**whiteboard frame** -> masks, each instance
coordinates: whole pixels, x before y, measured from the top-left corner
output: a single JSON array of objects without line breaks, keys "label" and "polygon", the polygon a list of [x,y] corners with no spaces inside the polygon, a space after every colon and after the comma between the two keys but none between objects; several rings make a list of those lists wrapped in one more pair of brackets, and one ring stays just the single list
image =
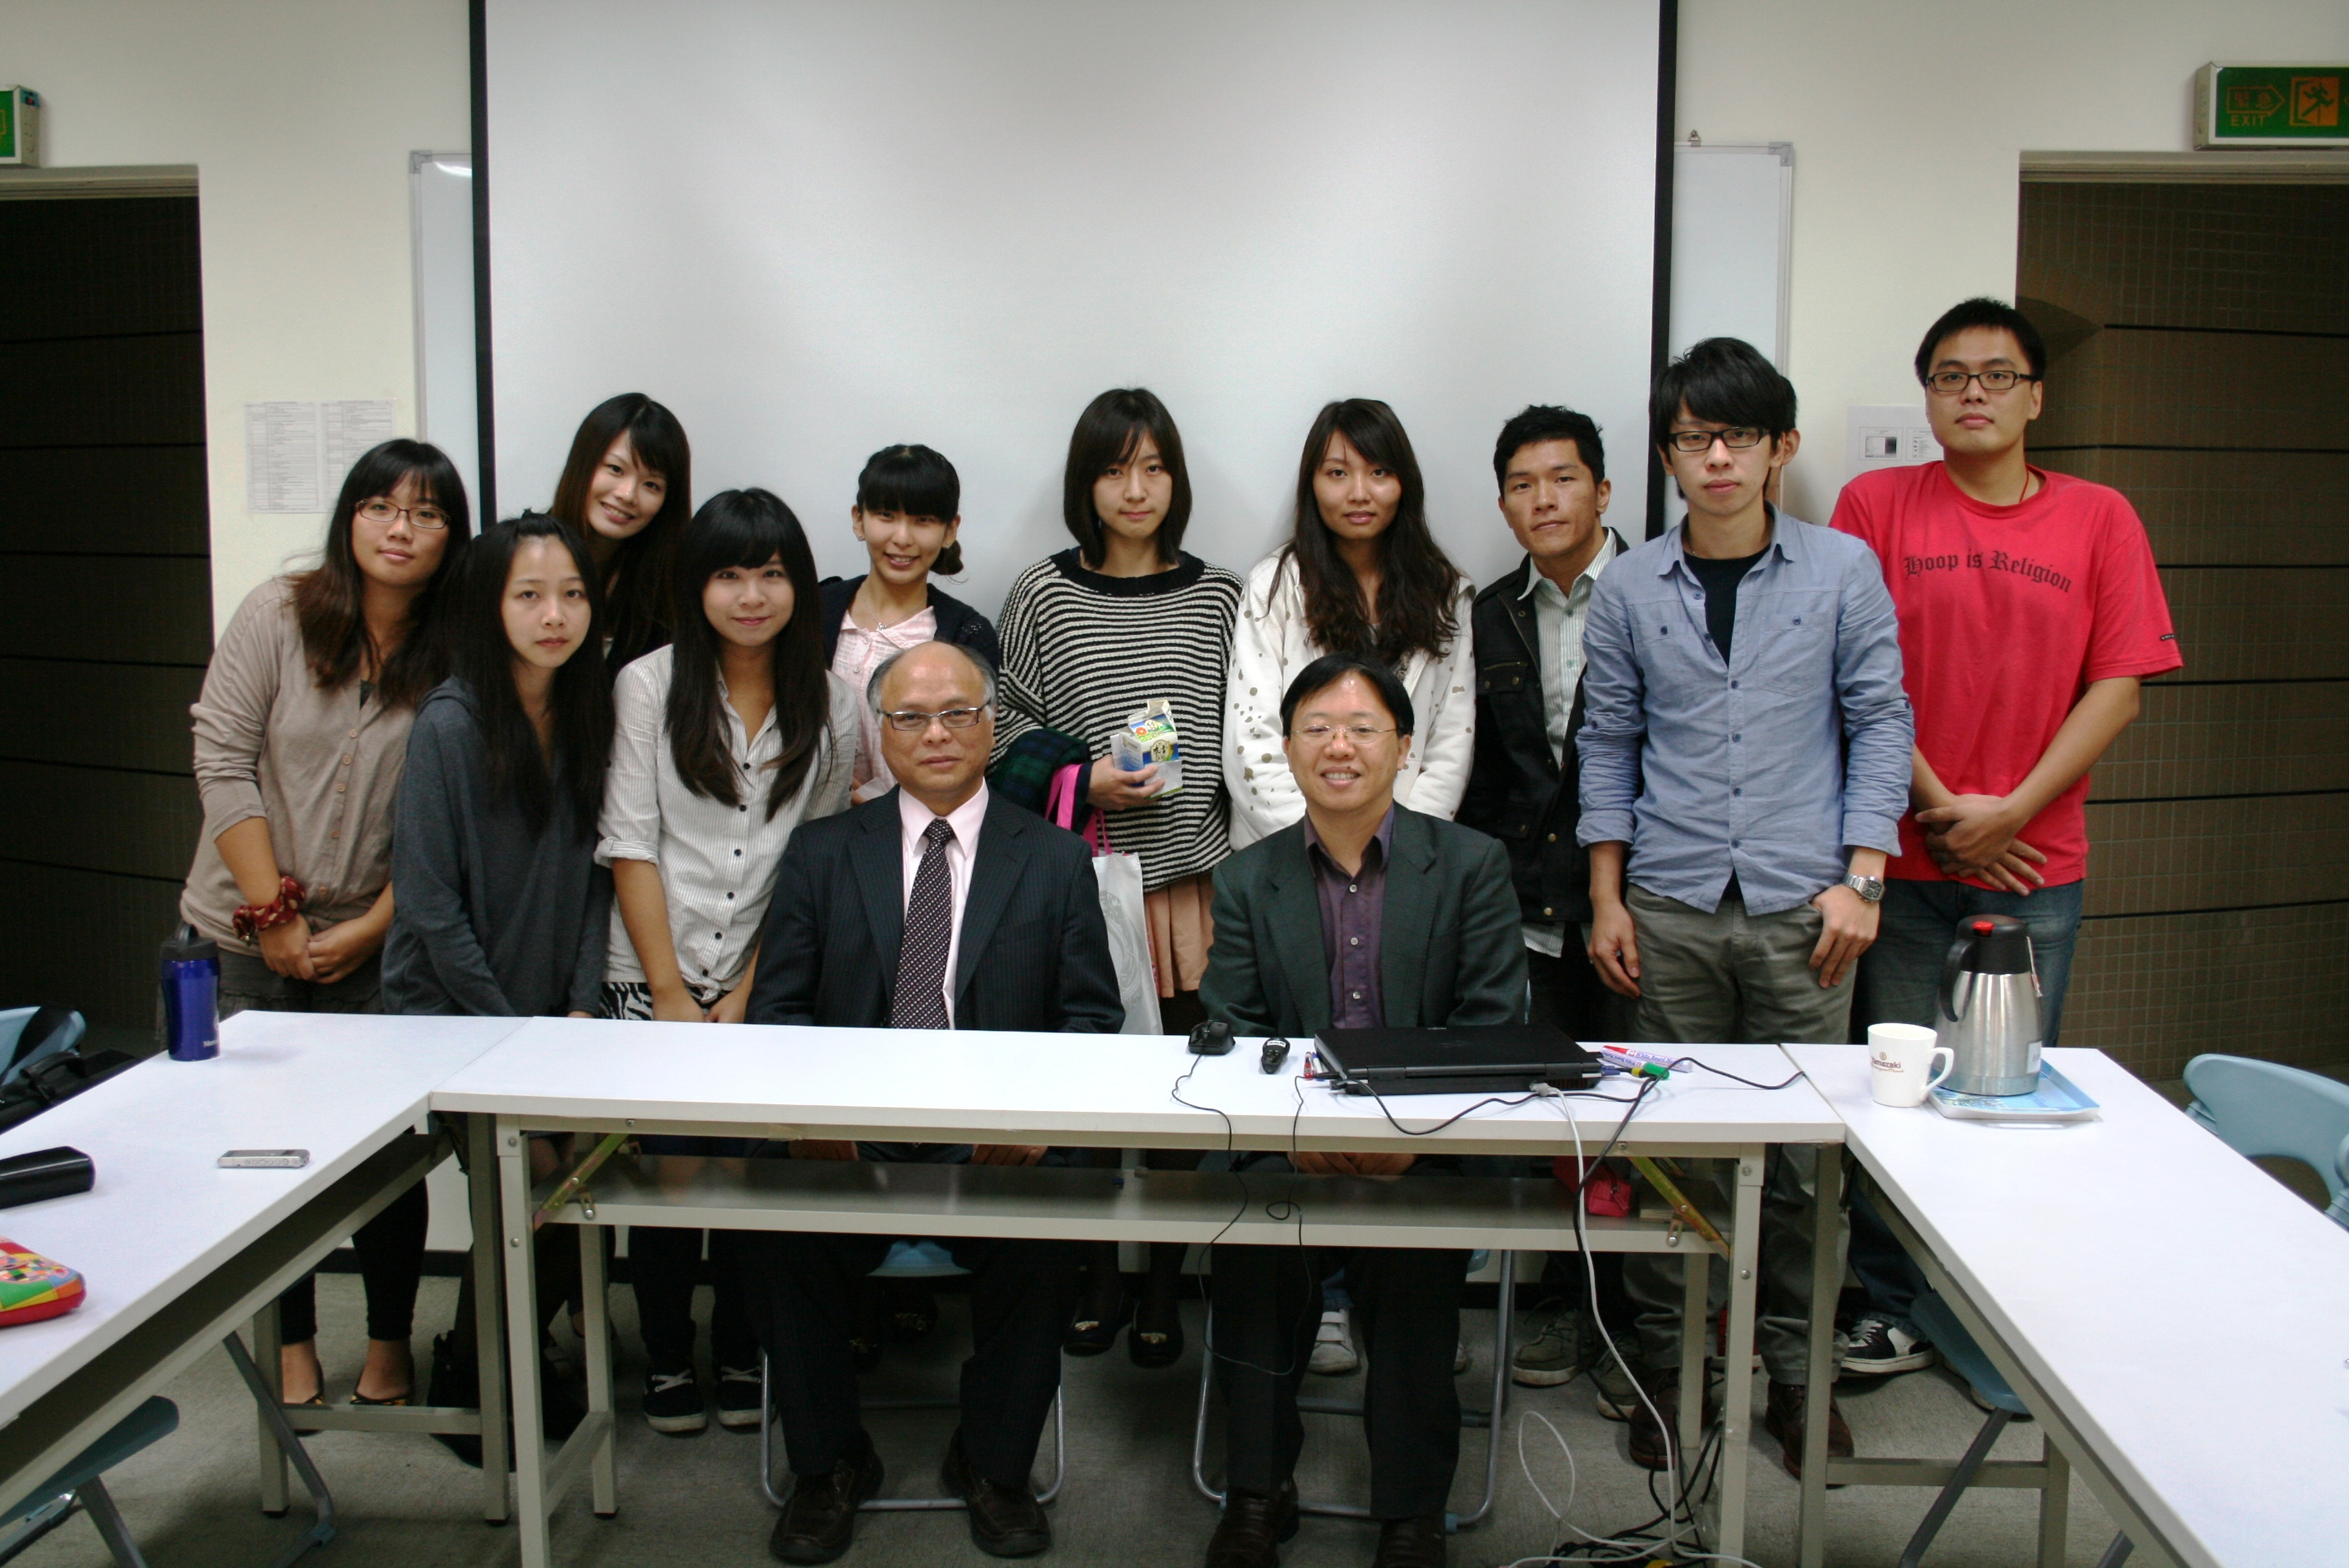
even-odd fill
[{"label": "whiteboard frame", "polygon": [[[417,438],[437,446],[450,456],[463,480],[479,528],[490,505],[480,482],[478,341],[474,289],[477,248],[471,218],[471,159],[469,153],[419,151],[409,152],[415,370],[415,428]],[[433,181],[463,180],[466,220],[462,225],[435,220],[435,209],[445,211],[449,201],[432,202],[429,189]]]}]

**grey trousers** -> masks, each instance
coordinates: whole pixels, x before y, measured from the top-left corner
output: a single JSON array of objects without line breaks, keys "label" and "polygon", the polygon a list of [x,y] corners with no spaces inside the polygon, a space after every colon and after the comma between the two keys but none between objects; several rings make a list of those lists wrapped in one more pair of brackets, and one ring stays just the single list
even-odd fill
[{"label": "grey trousers", "polygon": [[[1712,913],[1633,885],[1626,898],[1635,923],[1641,968],[1638,1033],[1641,1043],[1841,1043],[1847,1040],[1853,983],[1849,974],[1833,989],[1823,987],[1807,962],[1823,928],[1820,913],[1807,904],[1766,915],[1752,916],[1733,892]],[[1768,1150],[1762,1192],[1756,1345],[1771,1381],[1796,1385],[1807,1383],[1812,1208],[1817,1151],[1806,1146],[1781,1146]],[[1641,1347],[1651,1367],[1675,1370],[1680,1356],[1684,1260],[1636,1253],[1626,1256],[1622,1283],[1637,1311]],[[1712,1181],[1726,1203],[1734,1204],[1736,1161],[1692,1161],[1692,1180]],[[1709,1298],[1715,1310],[1727,1300],[1726,1265],[1701,1251],[1712,1270]]]}]

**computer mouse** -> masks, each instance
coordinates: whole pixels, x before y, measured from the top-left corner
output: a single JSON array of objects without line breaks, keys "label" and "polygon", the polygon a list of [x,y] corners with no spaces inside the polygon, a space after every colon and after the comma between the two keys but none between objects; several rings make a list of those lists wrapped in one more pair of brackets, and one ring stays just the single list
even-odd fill
[{"label": "computer mouse", "polygon": [[1231,1053],[1235,1044],[1230,1025],[1221,1020],[1205,1020],[1194,1027],[1188,1038],[1188,1049],[1191,1054],[1205,1056],[1220,1056]]}]

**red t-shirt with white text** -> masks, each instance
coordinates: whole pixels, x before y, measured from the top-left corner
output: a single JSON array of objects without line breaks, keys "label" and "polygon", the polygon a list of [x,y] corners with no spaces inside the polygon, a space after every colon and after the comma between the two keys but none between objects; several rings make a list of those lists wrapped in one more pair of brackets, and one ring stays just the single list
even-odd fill
[{"label": "red t-shirt with white text", "polygon": [[[1936,462],[1863,473],[1844,488],[1831,525],[1868,542],[1878,557],[1895,605],[1918,747],[1952,793],[2004,795],[2029,775],[2088,685],[2097,680],[2163,674],[2183,665],[2145,527],[2126,498],[2109,487],[2032,468],[2044,488],[2020,505],[1994,506],[1971,500]],[[2084,806],[2090,780],[2084,776],[2023,829],[2019,837],[2048,857],[2041,873],[2051,887],[2084,877],[2088,850]],[[1889,878],[1942,882],[1914,822],[1903,817],[1900,854],[1886,869]]]}]

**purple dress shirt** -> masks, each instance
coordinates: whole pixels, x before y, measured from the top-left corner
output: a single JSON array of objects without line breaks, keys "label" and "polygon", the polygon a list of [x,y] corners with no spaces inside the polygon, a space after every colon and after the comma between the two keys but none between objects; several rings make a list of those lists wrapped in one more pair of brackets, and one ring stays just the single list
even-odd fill
[{"label": "purple dress shirt", "polygon": [[1392,806],[1371,841],[1365,845],[1360,872],[1349,874],[1329,853],[1315,832],[1309,814],[1303,824],[1309,861],[1313,867],[1321,917],[1322,941],[1329,974],[1331,1026],[1347,1028],[1383,1026],[1383,1003],[1380,975],[1385,872],[1395,817]]}]

